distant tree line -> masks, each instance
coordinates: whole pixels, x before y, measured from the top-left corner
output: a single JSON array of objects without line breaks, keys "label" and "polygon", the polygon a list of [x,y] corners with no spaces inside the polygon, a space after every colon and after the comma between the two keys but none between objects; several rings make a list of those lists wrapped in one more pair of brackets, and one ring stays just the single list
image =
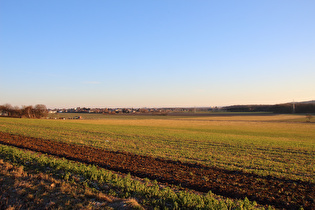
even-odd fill
[{"label": "distant tree line", "polygon": [[223,108],[227,111],[234,112],[272,112],[272,106],[274,105],[236,105],[232,106],[225,107]]},{"label": "distant tree line", "polygon": [[267,105],[236,105],[223,108],[227,111],[234,112],[264,112],[283,113],[315,113],[315,103],[294,103],[296,104],[290,103],[286,103],[288,104]]},{"label": "distant tree line", "polygon": [[0,115],[5,116],[12,117],[16,117],[23,118],[21,117],[30,118],[38,118],[47,117],[48,113],[48,111],[45,105],[41,104],[38,104],[33,107],[34,106],[23,106],[20,108],[16,106],[14,108],[12,105],[8,104],[3,104],[5,105],[0,105]]},{"label": "distant tree line", "polygon": [[273,109],[275,113],[315,113],[315,104],[313,103],[298,103],[294,104],[290,103],[289,104],[275,105],[274,105]]}]

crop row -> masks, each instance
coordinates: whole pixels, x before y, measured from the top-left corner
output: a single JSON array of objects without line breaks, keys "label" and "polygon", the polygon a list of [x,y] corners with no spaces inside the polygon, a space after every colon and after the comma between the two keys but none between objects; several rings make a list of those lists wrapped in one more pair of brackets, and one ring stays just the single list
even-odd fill
[{"label": "crop row", "polygon": [[258,208],[256,202],[250,202],[246,197],[244,200],[216,199],[214,194],[210,192],[206,194],[198,194],[186,191],[178,190],[174,190],[169,187],[162,187],[155,181],[150,181],[149,179],[139,180],[132,179],[130,175],[124,176],[120,176],[107,170],[97,167],[93,165],[89,165],[63,159],[52,158],[51,156],[41,155],[31,152],[21,150],[10,146],[0,145],[0,157],[5,160],[19,165],[23,165],[26,170],[29,169],[35,170],[46,173],[52,174],[65,180],[71,182],[79,182],[88,186],[112,195],[126,198],[131,197],[137,198],[144,205],[150,208],[179,209],[254,209]]},{"label": "crop row", "polygon": [[81,146],[48,140],[26,137],[3,133],[0,133],[0,142],[4,144],[17,146],[21,148],[26,148],[35,151],[45,153],[78,161],[85,163],[94,164],[104,168],[134,175],[144,178],[156,179],[165,183],[181,185],[188,188],[203,192],[207,192],[210,190],[217,194],[232,198],[243,198],[247,197],[262,204],[274,205],[280,208],[296,208],[302,206],[308,209],[314,207],[315,189],[313,183],[270,177],[263,177],[238,171],[233,171],[223,170],[219,168],[211,168],[198,164],[190,164],[146,156],[142,156],[124,152],[116,152],[99,149],[93,147]]},{"label": "crop row", "polygon": [[[96,147],[114,151],[125,151],[141,155],[147,155],[186,162],[195,162],[210,166],[214,166],[231,170],[240,170],[260,175],[282,177],[291,179],[308,181],[315,183],[314,173],[315,169],[312,165],[315,155],[315,124],[283,122],[253,122],[254,118],[244,118],[238,117],[236,121],[223,121],[224,117],[208,118],[177,118],[135,119],[126,117],[126,119],[86,120],[72,121],[37,120],[0,118],[0,131],[16,134],[59,141]],[[275,116],[269,119],[276,120]],[[263,120],[268,120],[267,115]],[[283,115],[278,118],[283,120]]]},{"label": "crop row", "polygon": [[121,206],[131,207],[133,209],[143,209],[139,203],[134,199],[124,199],[106,195],[94,189],[92,189],[85,185],[78,183],[68,182],[61,178],[55,177],[47,173],[37,172],[33,170],[25,170],[24,166],[10,163],[0,158],[0,209],[79,209],[92,209],[113,210],[113,207],[119,208]]}]

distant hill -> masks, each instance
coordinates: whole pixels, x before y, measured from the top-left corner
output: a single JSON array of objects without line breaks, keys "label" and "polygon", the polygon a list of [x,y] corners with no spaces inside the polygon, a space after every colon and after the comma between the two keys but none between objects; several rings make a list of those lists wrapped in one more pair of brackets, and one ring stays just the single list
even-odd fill
[{"label": "distant hill", "polygon": [[298,102],[296,103],[307,104],[315,104],[315,100],[313,100],[309,101]]}]

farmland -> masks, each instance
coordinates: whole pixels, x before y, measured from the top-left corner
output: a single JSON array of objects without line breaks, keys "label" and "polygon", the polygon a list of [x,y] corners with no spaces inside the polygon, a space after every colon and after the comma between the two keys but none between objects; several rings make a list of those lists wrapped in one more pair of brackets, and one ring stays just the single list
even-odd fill
[{"label": "farmland", "polygon": [[[4,135],[9,134],[13,138],[27,137],[35,141],[39,139],[52,141],[57,143],[75,145],[102,151],[112,151],[122,154],[138,155],[138,157],[158,158],[162,160],[177,161],[178,167],[187,165],[197,166],[205,171],[209,168],[231,171],[236,175],[241,173],[245,177],[254,177],[258,180],[288,180],[274,184],[279,192],[280,198],[283,190],[288,190],[288,198],[291,192],[284,187],[278,187],[284,184],[293,183],[298,188],[290,187],[296,191],[300,189],[308,191],[314,190],[315,176],[314,160],[315,156],[315,123],[305,123],[305,116],[297,115],[247,115],[179,116],[122,116],[87,115],[81,120],[44,120],[4,118],[0,118],[0,131]],[[198,170],[194,171],[191,167],[188,172],[190,177],[186,184],[188,188],[198,190],[196,182],[190,180],[198,180]],[[223,191],[229,191],[228,187],[224,188],[229,182],[216,178],[218,183],[217,190],[212,190],[219,194],[229,196]],[[213,183],[213,178],[204,172],[200,181],[207,191],[212,189],[207,183]],[[257,197],[259,203],[281,205],[281,202],[272,201],[265,198],[261,199]],[[312,204],[308,201],[297,203],[290,198],[286,201],[296,206],[308,203],[305,207],[309,209]],[[159,179],[158,176],[153,176],[151,172],[142,171],[143,176],[153,179]],[[239,192],[234,198],[252,197],[248,194]],[[122,165],[126,172],[137,174],[134,170]],[[181,179],[173,178],[174,184],[178,185]],[[238,185],[241,190],[243,181],[235,181]],[[103,165],[99,162],[90,161],[94,164]],[[265,188],[265,184],[256,186]],[[163,182],[171,183],[170,179]],[[43,153],[48,151],[37,150]],[[89,162],[82,159],[81,162]],[[247,180],[253,184],[253,180]],[[310,200],[314,199],[311,194]]]}]

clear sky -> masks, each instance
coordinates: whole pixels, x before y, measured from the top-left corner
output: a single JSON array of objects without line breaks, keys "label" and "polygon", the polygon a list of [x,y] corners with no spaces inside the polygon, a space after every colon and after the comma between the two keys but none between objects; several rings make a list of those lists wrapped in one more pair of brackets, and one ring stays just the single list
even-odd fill
[{"label": "clear sky", "polygon": [[0,0],[0,104],[10,103],[14,106],[44,104],[49,108],[76,107],[163,107],[218,106],[240,104],[271,104],[315,99],[315,0],[232,0],[217,1],[213,0],[91,0]]}]

